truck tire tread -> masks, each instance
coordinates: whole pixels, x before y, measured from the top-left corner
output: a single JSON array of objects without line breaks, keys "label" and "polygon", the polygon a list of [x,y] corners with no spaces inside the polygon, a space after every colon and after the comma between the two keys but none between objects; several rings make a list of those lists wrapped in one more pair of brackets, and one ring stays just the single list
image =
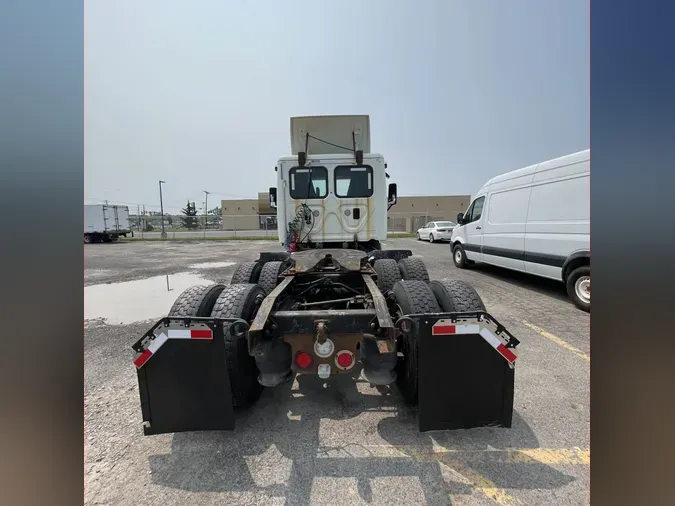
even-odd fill
[{"label": "truck tire tread", "polygon": [[240,284],[257,283],[259,278],[262,267],[262,263],[255,261],[251,262],[245,262],[237,265],[231,279],[230,284]]},{"label": "truck tire tread", "polygon": [[400,260],[398,264],[401,276],[403,280],[418,280],[429,284],[430,278],[426,267],[421,259],[414,257],[409,257]]},{"label": "truck tire tread", "polygon": [[264,290],[266,295],[268,295],[275,289],[278,284],[278,279],[284,268],[284,263],[280,261],[269,261],[264,264],[261,270],[258,283]]},{"label": "truck tire tread", "polygon": [[168,314],[169,317],[208,317],[211,313],[213,307],[218,297],[225,287],[223,284],[217,283],[210,285],[202,285],[189,287],[181,293],[172,306]]},{"label": "truck tire tread", "polygon": [[429,286],[443,312],[461,312],[486,311],[484,303],[474,288],[468,283],[462,280],[440,281],[435,280],[430,282]]},{"label": "truck tire tread", "polygon": [[[418,347],[417,336],[415,332],[406,333],[400,336],[400,347],[403,352],[403,358],[398,361],[396,369],[397,375],[396,383],[405,401],[410,404],[417,404],[418,400]],[[419,280],[402,280],[395,284],[393,290],[395,299],[403,314],[428,313],[440,313],[440,307],[428,284]]]},{"label": "truck tire tread", "polygon": [[[238,407],[244,407],[253,404],[261,395],[263,388],[258,381],[259,372],[254,357],[249,355],[248,350],[247,336],[234,336],[230,331],[230,324],[224,324],[225,354],[231,389],[233,406]],[[256,284],[235,284],[226,287],[221,293],[216,302],[211,313],[212,318],[240,318],[250,323],[254,318],[258,308],[265,296],[263,288]]]},{"label": "truck tire tread", "polygon": [[401,275],[398,264],[395,259],[377,259],[374,263],[374,269],[377,274],[377,285],[381,292],[384,292],[392,290],[396,282],[401,280]]}]

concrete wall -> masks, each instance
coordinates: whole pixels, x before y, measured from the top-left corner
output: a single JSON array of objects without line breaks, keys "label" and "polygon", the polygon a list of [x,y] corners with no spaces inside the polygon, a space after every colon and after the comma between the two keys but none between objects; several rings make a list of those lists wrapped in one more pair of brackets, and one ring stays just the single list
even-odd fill
[{"label": "concrete wall", "polygon": [[[460,212],[465,212],[470,202],[470,195],[451,195],[447,196],[417,196],[399,197],[397,204],[388,211],[388,227],[389,231],[414,232],[428,221],[437,220],[456,220],[456,215]],[[221,205],[224,230],[255,230],[260,228],[260,221],[259,214],[275,214],[275,210],[269,207],[268,192],[260,192],[256,199],[232,200],[222,200]]]},{"label": "concrete wall", "polygon": [[258,199],[246,199],[242,200],[221,200],[221,210],[223,221],[223,230],[256,230],[260,228],[258,215],[259,211],[258,203]]},{"label": "concrete wall", "polygon": [[470,195],[452,195],[448,196],[417,196],[399,197],[397,204],[388,211],[388,230],[412,233],[429,221],[438,220],[450,220],[455,221],[458,213],[466,210],[470,202]]}]

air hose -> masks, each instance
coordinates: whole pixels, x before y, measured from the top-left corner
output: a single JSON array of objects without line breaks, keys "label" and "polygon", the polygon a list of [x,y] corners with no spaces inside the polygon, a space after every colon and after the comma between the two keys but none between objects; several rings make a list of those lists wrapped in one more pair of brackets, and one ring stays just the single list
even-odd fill
[{"label": "air hose", "polygon": [[312,212],[308,204],[302,203],[298,209],[294,218],[288,225],[285,244],[285,248],[290,252],[295,251],[297,243],[300,237],[300,234],[306,224],[310,224],[312,219]]}]

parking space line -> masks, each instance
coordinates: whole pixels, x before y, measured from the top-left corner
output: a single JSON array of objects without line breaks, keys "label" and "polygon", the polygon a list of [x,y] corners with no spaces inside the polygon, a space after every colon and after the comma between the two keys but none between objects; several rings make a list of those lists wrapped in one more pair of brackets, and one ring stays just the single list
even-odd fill
[{"label": "parking space line", "polygon": [[413,445],[348,445],[337,448],[324,448],[320,450],[319,458],[408,458],[419,461],[439,461],[446,457],[459,458],[464,462],[486,462],[504,464],[512,463],[529,464],[538,463],[548,465],[590,465],[590,450],[578,448],[565,449],[545,448],[463,450],[449,449],[437,444],[432,448],[423,448]]},{"label": "parking space line", "polygon": [[581,350],[568,343],[554,335],[526,321],[523,321],[523,324],[543,336],[555,343],[570,351],[574,353],[585,360],[590,361],[590,357]]},{"label": "parking space line", "polygon": [[419,462],[437,462],[448,467],[461,477],[472,483],[475,489],[502,506],[512,506],[523,504],[519,500],[508,494],[505,489],[499,487],[489,479],[470,467],[473,464],[533,464],[556,465],[590,465],[590,451],[579,448],[565,449],[537,448],[514,449],[454,450],[435,444],[431,447],[422,448],[414,445],[349,445],[336,448],[321,449],[319,458],[407,458]]}]

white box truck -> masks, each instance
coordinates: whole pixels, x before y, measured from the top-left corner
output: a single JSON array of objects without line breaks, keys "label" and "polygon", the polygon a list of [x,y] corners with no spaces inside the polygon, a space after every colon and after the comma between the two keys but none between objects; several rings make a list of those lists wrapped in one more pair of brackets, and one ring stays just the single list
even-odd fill
[{"label": "white box truck", "polygon": [[579,152],[516,170],[493,178],[479,190],[465,213],[458,215],[458,226],[454,228],[451,240],[454,264],[462,269],[475,262],[482,262],[561,281],[566,284],[567,293],[576,306],[590,312],[590,149]]},{"label": "white box truck", "polygon": [[128,206],[110,205],[84,205],[84,243],[109,242],[117,241],[120,236],[125,237],[130,233],[129,212]]}]

